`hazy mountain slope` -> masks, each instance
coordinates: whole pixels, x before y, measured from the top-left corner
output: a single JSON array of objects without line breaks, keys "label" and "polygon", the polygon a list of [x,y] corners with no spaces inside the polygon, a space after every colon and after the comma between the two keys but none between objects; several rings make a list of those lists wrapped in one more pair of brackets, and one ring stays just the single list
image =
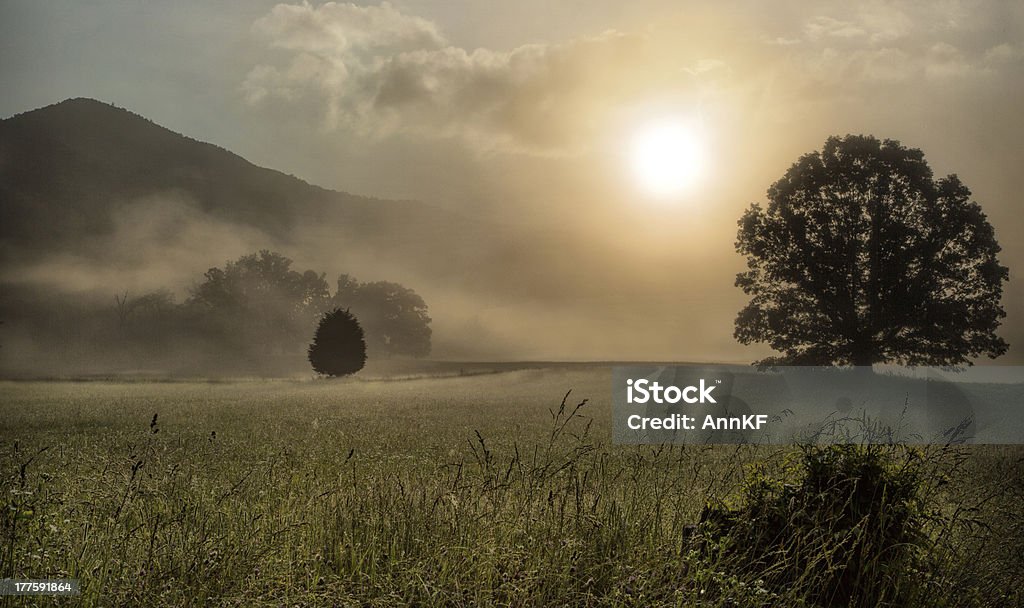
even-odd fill
[{"label": "hazy mountain slope", "polygon": [[302,243],[306,237],[295,229],[309,225],[336,233],[348,248],[380,247],[389,249],[378,253],[399,260],[408,257],[413,264],[427,251],[439,253],[421,238],[427,234],[436,243],[439,230],[462,236],[476,232],[479,227],[440,209],[417,202],[377,200],[324,189],[280,172],[259,167],[222,148],[182,136],[128,111],[90,99],[72,99],[0,121],[0,242],[8,259],[65,251],[78,253],[88,248],[88,243],[115,230],[117,214],[146,196],[177,197],[191,202],[212,219],[259,230],[278,242]]},{"label": "hazy mountain slope", "polygon": [[[581,313],[580,301],[592,306],[630,292],[621,274],[613,291],[606,284],[622,261],[563,225],[554,223],[535,230],[415,201],[378,200],[324,189],[277,171],[259,167],[224,149],[177,134],[131,112],[92,99],[74,99],[0,120],[0,314],[6,315],[8,334],[16,330],[15,318],[31,317],[41,304],[74,306],[85,299],[112,307],[115,293],[136,295],[167,288],[181,301],[206,270],[262,248],[274,249],[295,260],[297,269],[324,271],[332,284],[339,273],[350,273],[362,281],[391,280],[413,288],[428,301],[435,328],[435,352],[448,357],[522,357],[530,336],[543,332],[544,340],[565,351],[564,336],[575,331],[580,343],[590,344],[592,330]],[[548,330],[524,331],[525,323],[544,317]]]}]

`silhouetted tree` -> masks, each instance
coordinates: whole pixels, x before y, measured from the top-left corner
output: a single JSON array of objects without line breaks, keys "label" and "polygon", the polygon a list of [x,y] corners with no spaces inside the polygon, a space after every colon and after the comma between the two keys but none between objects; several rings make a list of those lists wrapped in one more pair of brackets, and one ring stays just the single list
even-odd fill
[{"label": "silhouetted tree", "polygon": [[336,309],[324,314],[318,326],[313,340],[308,349],[308,358],[314,370],[321,374],[337,377],[352,374],[363,368],[366,360],[366,346],[362,329],[356,318],[347,310]]},{"label": "silhouetted tree", "polygon": [[767,209],[753,203],[739,221],[737,250],[747,257],[748,270],[737,275],[736,285],[752,298],[736,319],[735,337],[744,344],[765,342],[784,355],[759,362],[763,364],[866,365],[882,362],[951,366],[970,363],[969,357],[985,354],[994,358],[1006,352],[1007,344],[994,333],[1005,314],[999,302],[1008,271],[996,258],[1000,249],[988,219],[955,174],[936,181],[920,150],[903,147],[896,141],[863,136],[829,137],[822,151],[804,155],[768,191]]},{"label": "silhouetted tree", "polygon": [[431,331],[427,304],[415,291],[396,283],[382,281],[367,283],[361,283],[346,273],[338,278],[337,290],[333,299],[335,306],[349,308],[358,317],[366,332],[368,347],[371,353],[386,356],[404,356],[421,357],[429,355],[431,348]]},{"label": "silhouetted tree", "polygon": [[146,293],[133,299],[130,304],[130,308],[133,313],[141,314],[147,317],[160,317],[165,315],[174,309],[175,305],[173,293],[166,289],[161,289]]},{"label": "silhouetted tree", "polygon": [[244,256],[222,268],[211,268],[204,275],[205,281],[194,288],[187,304],[202,311],[208,323],[232,337],[242,338],[265,351],[298,349],[318,315],[326,308],[330,293],[323,275],[310,270],[301,273],[291,269],[292,260],[276,252],[262,251]]},{"label": "silhouetted tree", "polygon": [[142,350],[165,348],[170,339],[185,332],[179,307],[174,303],[174,295],[165,288],[129,298],[127,290],[123,296],[114,296],[118,305],[119,331],[121,337],[138,345],[145,345]]},{"label": "silhouetted tree", "polygon": [[123,332],[130,312],[129,303],[128,291],[126,290],[123,295],[115,294],[116,309],[118,317],[118,329]]}]

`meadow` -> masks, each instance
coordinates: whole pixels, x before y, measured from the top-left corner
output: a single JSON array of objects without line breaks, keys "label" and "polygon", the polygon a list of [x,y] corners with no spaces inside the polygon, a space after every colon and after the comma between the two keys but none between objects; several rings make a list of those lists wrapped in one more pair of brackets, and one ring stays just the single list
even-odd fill
[{"label": "meadow", "polygon": [[[609,369],[597,365],[337,380],[109,381],[0,382],[0,481],[4,498],[0,562],[3,578],[78,578],[83,586],[80,598],[0,598],[1,605],[176,606],[438,605],[751,606],[814,605],[802,587],[775,588],[700,537],[698,524],[706,505],[734,505],[752,475],[786,480],[800,454],[794,447],[720,446],[612,446]],[[904,604],[925,606],[1020,606],[1024,567],[1024,451],[1010,447],[936,447],[912,452],[920,486],[924,535]]]}]

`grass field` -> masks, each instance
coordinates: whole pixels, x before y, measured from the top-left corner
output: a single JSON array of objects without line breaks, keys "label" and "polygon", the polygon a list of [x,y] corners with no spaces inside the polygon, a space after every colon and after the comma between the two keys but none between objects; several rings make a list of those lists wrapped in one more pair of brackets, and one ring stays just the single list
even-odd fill
[{"label": "grass field", "polygon": [[[794,449],[745,446],[677,447],[610,445],[610,374],[606,368],[579,366],[401,379],[189,382],[0,382],[0,481],[5,502],[0,545],[3,578],[79,578],[84,591],[81,598],[3,598],[8,604],[289,606],[296,605],[799,605],[800,592],[768,588],[695,542],[693,532],[705,504],[732,499],[755,463],[767,474],[787,475]],[[926,572],[916,573],[918,605],[1020,605],[1024,566],[1024,452],[1013,448],[936,449],[923,460],[929,485]]]}]

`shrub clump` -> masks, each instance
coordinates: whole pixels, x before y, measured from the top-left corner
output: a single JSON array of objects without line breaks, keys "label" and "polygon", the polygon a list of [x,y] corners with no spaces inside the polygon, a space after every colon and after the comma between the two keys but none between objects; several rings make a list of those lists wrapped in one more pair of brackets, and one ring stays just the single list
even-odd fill
[{"label": "shrub clump", "polygon": [[347,310],[336,309],[323,315],[319,323],[313,340],[308,349],[308,358],[314,370],[320,374],[337,377],[355,373],[364,367],[366,360],[366,347],[363,330],[355,317]]},{"label": "shrub clump", "polygon": [[758,470],[746,480],[737,506],[708,506],[703,510],[699,528],[706,550],[727,561],[731,570],[758,578],[769,588],[781,592],[796,592],[815,604],[857,606],[904,605],[914,584],[914,574],[919,568],[926,543],[921,456],[916,452],[904,449],[899,457],[889,448],[878,446],[839,445],[823,447],[805,446],[796,467],[796,483],[785,483]]}]

